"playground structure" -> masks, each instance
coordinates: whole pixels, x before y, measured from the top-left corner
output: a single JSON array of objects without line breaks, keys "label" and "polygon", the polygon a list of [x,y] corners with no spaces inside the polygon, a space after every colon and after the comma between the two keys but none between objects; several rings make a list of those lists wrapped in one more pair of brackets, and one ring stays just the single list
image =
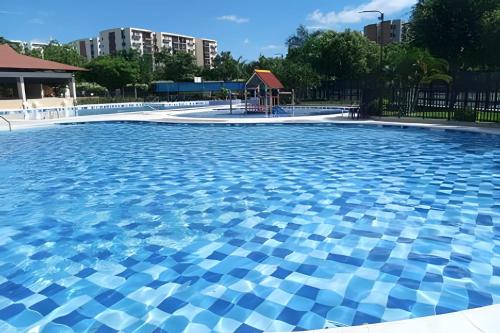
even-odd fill
[{"label": "playground structure", "polygon": [[265,113],[266,117],[287,113],[280,105],[280,95],[291,95],[292,99],[292,105],[294,105],[294,92],[287,92],[283,91],[284,87],[277,77],[270,70],[255,70],[254,74],[250,78],[245,85],[245,89],[244,93],[245,99],[245,113]]}]

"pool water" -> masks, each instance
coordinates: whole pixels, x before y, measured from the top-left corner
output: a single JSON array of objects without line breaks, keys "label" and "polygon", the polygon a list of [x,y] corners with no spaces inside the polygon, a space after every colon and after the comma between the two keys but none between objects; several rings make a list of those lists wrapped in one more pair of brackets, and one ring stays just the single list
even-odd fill
[{"label": "pool water", "polygon": [[0,332],[14,332],[35,327],[47,332],[243,332],[288,331],[381,322],[432,315],[500,303],[500,137],[468,133],[362,126],[309,125],[227,126],[163,125],[121,123],[104,123],[65,126],[0,134]]}]

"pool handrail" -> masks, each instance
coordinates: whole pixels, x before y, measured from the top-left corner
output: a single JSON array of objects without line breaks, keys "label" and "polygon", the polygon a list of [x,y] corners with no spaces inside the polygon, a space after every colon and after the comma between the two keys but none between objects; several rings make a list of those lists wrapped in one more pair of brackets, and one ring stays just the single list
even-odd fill
[{"label": "pool handrail", "polygon": [[9,127],[9,131],[11,132],[12,130],[12,126],[10,121],[5,118],[5,117],[0,115],[0,118],[4,120],[6,123],[7,121],[7,123]]}]

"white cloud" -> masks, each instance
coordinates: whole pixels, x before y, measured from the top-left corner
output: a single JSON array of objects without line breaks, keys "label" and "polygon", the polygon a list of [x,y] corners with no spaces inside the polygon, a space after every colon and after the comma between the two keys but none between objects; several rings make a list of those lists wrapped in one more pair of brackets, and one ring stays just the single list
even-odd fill
[{"label": "white cloud", "polygon": [[251,41],[247,38],[245,39],[244,39],[243,43],[245,44],[249,44],[250,42]]},{"label": "white cloud", "polygon": [[0,10],[0,14],[9,15],[17,15],[21,14],[19,12],[15,12],[3,10]]},{"label": "white cloud", "polygon": [[39,18],[33,18],[29,20],[28,23],[32,24],[43,25],[45,23],[43,19]]},{"label": "white cloud", "polygon": [[281,48],[281,46],[273,44],[272,44],[262,47],[262,50],[276,50]]},{"label": "white cloud", "polygon": [[249,23],[247,22],[251,21],[247,18],[239,17],[235,15],[226,15],[218,17],[217,16],[217,20],[224,21],[226,21],[239,24],[245,23]]},{"label": "white cloud", "polygon": [[325,13],[319,10],[316,10],[307,16],[307,20],[311,22],[313,27],[330,27],[341,24],[348,24],[361,22],[363,20],[373,19],[378,17],[379,13],[359,13],[360,11],[371,10],[378,10],[384,12],[384,14],[389,15],[398,13],[405,9],[409,8],[418,2],[416,0],[370,0],[370,1],[362,4],[356,7],[344,7],[342,11],[338,12],[333,11]]}]

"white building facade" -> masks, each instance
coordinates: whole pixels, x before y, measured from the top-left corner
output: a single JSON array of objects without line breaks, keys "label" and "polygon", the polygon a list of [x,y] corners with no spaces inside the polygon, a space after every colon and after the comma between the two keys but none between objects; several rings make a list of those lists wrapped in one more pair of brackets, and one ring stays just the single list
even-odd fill
[{"label": "white building facade", "polygon": [[82,39],[71,42],[76,51],[83,57],[89,60],[95,59],[102,54],[100,45],[101,45],[99,36],[94,38]]},{"label": "white building facade", "polygon": [[45,48],[49,43],[42,42],[38,42],[30,41],[31,42],[16,40],[12,40],[8,43],[18,45],[21,49],[22,52],[29,51],[39,50],[43,56],[44,47]]},{"label": "white building facade", "polygon": [[198,66],[209,68],[212,68],[214,64],[214,60],[218,53],[217,46],[217,42],[216,40],[197,38],[196,41],[196,58]]},{"label": "white building facade", "polygon": [[129,27],[127,28],[117,28],[101,31],[99,35],[101,55],[110,55],[119,53],[121,51],[131,50],[132,49],[138,51],[141,55],[154,53],[153,44],[154,33],[149,30]]},{"label": "white building facade", "polygon": [[183,52],[189,53],[195,57],[198,66],[213,67],[213,61],[217,53],[217,40],[198,38],[191,36],[166,32],[154,32],[150,30],[137,28],[127,27],[129,28],[118,28],[108,29],[100,32],[98,38],[84,39],[77,40],[71,43],[80,55],[90,60],[102,55],[109,55],[116,54],[122,51],[131,50],[136,50],[142,55],[151,55],[162,50],[168,50],[172,53]]}]

